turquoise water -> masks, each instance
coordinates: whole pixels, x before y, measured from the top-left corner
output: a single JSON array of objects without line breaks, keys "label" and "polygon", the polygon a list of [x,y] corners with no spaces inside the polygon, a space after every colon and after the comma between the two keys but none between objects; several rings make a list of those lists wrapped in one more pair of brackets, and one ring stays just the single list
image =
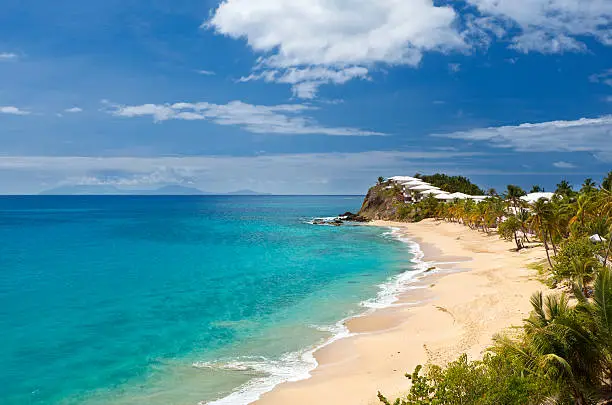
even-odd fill
[{"label": "turquoise water", "polygon": [[406,245],[387,235],[384,229],[356,226],[332,227],[307,224],[314,216],[332,216],[348,210],[357,210],[362,198],[358,197],[94,197],[0,197],[0,404],[196,404],[221,399],[218,403],[240,404],[249,402],[278,382],[306,377],[314,364],[309,350],[344,331],[338,320],[365,311],[362,302],[381,294],[380,284],[410,269]]}]

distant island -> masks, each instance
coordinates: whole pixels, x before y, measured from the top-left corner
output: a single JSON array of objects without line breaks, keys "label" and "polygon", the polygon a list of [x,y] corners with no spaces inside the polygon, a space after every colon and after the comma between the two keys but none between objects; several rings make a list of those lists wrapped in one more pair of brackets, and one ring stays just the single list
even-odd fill
[{"label": "distant island", "polygon": [[175,184],[176,185],[167,185],[157,189],[147,190],[121,189],[115,186],[109,185],[85,185],[63,186],[58,187],[47,190],[41,192],[40,195],[161,195],[190,195],[194,196],[199,195],[218,195],[249,196],[272,195],[268,193],[262,193],[247,189],[224,193],[216,193],[204,191],[193,187],[189,187]]}]

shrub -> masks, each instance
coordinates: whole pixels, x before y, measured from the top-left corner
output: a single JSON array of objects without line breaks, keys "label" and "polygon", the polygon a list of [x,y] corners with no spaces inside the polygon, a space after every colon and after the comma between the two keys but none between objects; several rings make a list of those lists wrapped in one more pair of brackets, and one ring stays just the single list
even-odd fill
[{"label": "shrub", "polygon": [[[535,404],[539,403],[551,392],[554,385],[548,380],[541,376],[523,372],[518,365],[514,364],[511,356],[487,354],[482,361],[468,361],[467,355],[462,355],[459,359],[449,364],[445,367],[431,366],[421,375],[422,366],[418,366],[412,374],[406,376],[413,381],[408,396],[395,400],[394,405],[495,405],[500,404],[515,405]],[[386,405],[391,405],[388,399],[379,393],[379,400]]]},{"label": "shrub", "polygon": [[576,260],[580,260],[585,261],[593,258],[597,251],[597,247],[586,237],[579,238],[565,240],[561,246],[558,254],[555,258],[555,262],[552,269],[553,274],[558,278],[563,278],[568,279],[573,277],[574,273],[574,264]]},{"label": "shrub", "polygon": [[498,225],[498,231],[499,237],[509,241],[514,241],[518,250],[522,249],[522,241],[519,239],[518,234],[522,229],[522,223],[516,216],[512,215]]}]

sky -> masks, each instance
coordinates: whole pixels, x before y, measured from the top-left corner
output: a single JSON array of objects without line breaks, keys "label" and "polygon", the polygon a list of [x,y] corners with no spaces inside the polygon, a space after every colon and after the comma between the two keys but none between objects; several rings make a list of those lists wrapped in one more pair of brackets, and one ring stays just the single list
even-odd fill
[{"label": "sky", "polygon": [[378,176],[443,173],[467,176],[484,188],[504,188],[509,182],[529,188],[536,183],[551,191],[562,178],[577,186],[588,176],[598,182],[612,167],[612,0],[223,0],[65,0],[50,2],[35,0],[4,0],[0,20],[0,194],[32,194],[57,187],[109,185],[130,190],[152,189],[175,183],[215,193],[244,189],[277,194],[363,194]]}]

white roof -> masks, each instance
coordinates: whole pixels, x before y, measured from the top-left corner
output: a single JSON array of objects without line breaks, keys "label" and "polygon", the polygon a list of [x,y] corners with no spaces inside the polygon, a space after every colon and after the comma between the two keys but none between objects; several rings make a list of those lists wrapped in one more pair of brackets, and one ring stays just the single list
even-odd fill
[{"label": "white roof", "polygon": [[468,197],[474,200],[484,200],[489,197],[487,196],[470,196]]},{"label": "white roof", "polygon": [[594,234],[589,237],[590,241],[594,243],[601,242],[605,242],[606,240],[606,239],[602,237],[598,234]]},{"label": "white roof", "polygon": [[442,190],[436,189],[427,189],[429,190],[424,190],[419,193],[424,194],[432,194],[437,195],[446,194],[450,194]]},{"label": "white roof", "polygon": [[439,200],[454,200],[455,198],[451,196],[453,195],[446,193],[448,194],[441,194],[435,195],[435,198]]},{"label": "white roof", "polygon": [[407,186],[408,189],[413,190],[419,191],[420,190],[439,190],[439,188],[425,183],[421,184],[412,186]]},{"label": "white roof", "polygon": [[463,193],[457,192],[449,195],[454,199],[467,199],[473,197],[471,196]]},{"label": "white roof", "polygon": [[413,177],[407,176],[393,176],[395,177],[391,177],[388,179],[393,181],[400,182],[404,182],[408,181],[419,180],[419,179]]},{"label": "white roof", "polygon": [[524,201],[531,203],[535,202],[543,198],[547,200],[551,200],[553,198],[554,194],[555,193],[549,192],[539,192],[535,193],[531,193],[526,195],[520,198]]},{"label": "white roof", "polygon": [[426,184],[426,183],[421,180],[416,179],[418,180],[414,180],[403,182],[400,183],[405,186],[417,185]]}]

